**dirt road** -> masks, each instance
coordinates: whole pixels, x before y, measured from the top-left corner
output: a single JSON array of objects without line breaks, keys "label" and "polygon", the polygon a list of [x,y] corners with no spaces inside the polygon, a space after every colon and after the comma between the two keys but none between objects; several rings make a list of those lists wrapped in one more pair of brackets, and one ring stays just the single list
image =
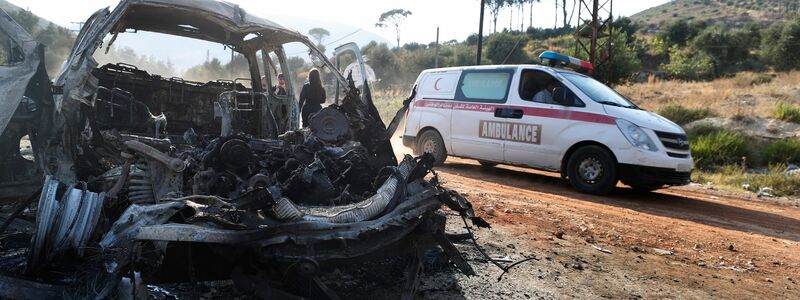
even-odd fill
[{"label": "dirt road", "polygon": [[[422,297],[467,298],[697,298],[800,299],[800,201],[770,200],[687,187],[665,189],[652,193],[636,193],[622,185],[609,196],[594,196],[577,193],[555,174],[505,166],[486,168],[471,160],[449,158],[444,166],[437,169],[446,186],[462,192],[493,225],[492,230],[481,230],[478,234],[479,242],[484,243],[493,255],[508,255],[512,260],[535,254],[541,260],[521,264],[497,284],[495,280],[500,271],[483,262],[480,276],[468,278],[455,273],[450,292],[442,291],[435,275],[429,275],[430,284],[422,285]],[[473,251],[468,257],[479,259]],[[461,229],[454,223],[453,230]]]}]

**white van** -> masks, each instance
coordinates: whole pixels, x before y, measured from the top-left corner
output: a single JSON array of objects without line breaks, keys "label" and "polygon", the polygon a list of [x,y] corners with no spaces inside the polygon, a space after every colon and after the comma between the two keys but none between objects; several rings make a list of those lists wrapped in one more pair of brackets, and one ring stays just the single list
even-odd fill
[{"label": "white van", "polygon": [[567,69],[536,65],[494,65],[432,69],[421,72],[415,84],[418,91],[409,106],[402,142],[419,153],[431,152],[440,165],[449,156],[477,159],[484,167],[505,164],[524,166],[561,173],[577,191],[595,194],[609,193],[619,180],[635,189],[652,190],[668,185],[684,185],[689,183],[693,162],[686,133],[680,126],[654,113],[643,110],[610,88],[588,76]]}]

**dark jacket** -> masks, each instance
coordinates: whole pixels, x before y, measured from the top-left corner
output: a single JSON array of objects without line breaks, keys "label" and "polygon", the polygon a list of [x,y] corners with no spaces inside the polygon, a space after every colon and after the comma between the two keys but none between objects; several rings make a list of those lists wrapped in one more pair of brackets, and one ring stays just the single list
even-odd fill
[{"label": "dark jacket", "polygon": [[303,85],[300,95],[299,102],[301,110],[301,115],[303,127],[308,127],[312,116],[321,110],[321,104],[325,102],[326,96],[324,88],[320,87],[314,87],[307,83]]},{"label": "dark jacket", "polygon": [[321,104],[325,102],[326,98],[325,91],[323,87],[316,88],[307,83],[302,86],[302,88],[299,99],[299,103],[302,111],[306,107],[321,107]]}]

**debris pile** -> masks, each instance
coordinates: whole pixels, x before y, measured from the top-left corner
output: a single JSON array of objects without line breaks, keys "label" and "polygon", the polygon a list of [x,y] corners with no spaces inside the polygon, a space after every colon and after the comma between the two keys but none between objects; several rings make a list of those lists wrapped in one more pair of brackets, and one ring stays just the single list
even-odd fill
[{"label": "debris pile", "polygon": [[[28,247],[19,247],[20,235],[0,235],[0,256],[10,248],[13,277],[0,276],[0,298],[142,298],[148,284],[232,280],[240,290],[261,298],[337,298],[319,277],[323,270],[382,257],[412,256],[405,297],[414,296],[424,248],[440,247],[450,262],[467,275],[475,272],[445,236],[445,214],[438,210],[444,205],[479,226],[489,226],[474,215],[469,201],[439,184],[430,155],[406,156],[398,162],[389,141],[407,106],[386,127],[372,101],[367,81],[357,88],[350,73],[347,79],[305,35],[249,14],[234,4],[211,0],[122,0],[112,11],[101,9],[86,22],[67,61],[52,83],[45,67],[42,48],[1,9],[0,29],[11,33],[25,59],[17,68],[24,83],[9,86],[0,117],[2,133],[0,155],[0,199],[11,195],[22,200],[0,224],[0,234],[10,227],[31,236]],[[97,49],[110,47],[119,34],[134,34],[140,30],[198,39],[224,45],[246,58],[250,78],[197,82],[151,74],[127,63],[100,65],[91,57]],[[312,117],[309,128],[299,129],[299,109],[291,79],[283,96],[270,92],[272,74],[290,71],[283,45],[296,42],[308,46],[316,68],[327,68],[336,83],[335,102]],[[31,148],[25,158],[16,146],[26,134]],[[352,43],[343,48],[362,64],[359,48]]]}]

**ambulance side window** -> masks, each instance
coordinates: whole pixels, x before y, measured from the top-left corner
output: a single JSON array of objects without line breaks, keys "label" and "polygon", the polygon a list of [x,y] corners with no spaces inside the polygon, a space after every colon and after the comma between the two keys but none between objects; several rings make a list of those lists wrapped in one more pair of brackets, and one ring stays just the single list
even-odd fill
[{"label": "ambulance side window", "polygon": [[460,78],[455,98],[460,101],[492,103],[505,103],[507,99],[514,72],[514,69],[495,69],[491,70],[465,70]]},{"label": "ambulance side window", "polygon": [[584,107],[585,106],[570,89],[558,80],[548,73],[540,70],[523,70],[520,78],[520,83],[518,91],[521,99],[527,101],[549,104],[564,105],[554,101],[549,87],[562,87],[565,91],[565,96],[574,104],[570,106]]}]

